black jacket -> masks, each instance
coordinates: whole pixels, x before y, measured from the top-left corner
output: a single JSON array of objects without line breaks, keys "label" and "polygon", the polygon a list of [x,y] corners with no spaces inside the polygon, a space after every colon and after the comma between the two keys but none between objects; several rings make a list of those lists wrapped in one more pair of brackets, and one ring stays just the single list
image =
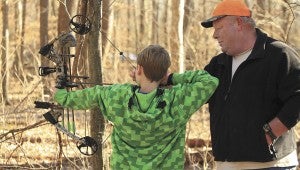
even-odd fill
[{"label": "black jacket", "polygon": [[213,153],[216,161],[249,161],[262,162],[271,161],[275,159],[269,152],[265,136],[262,126],[277,116],[290,130],[279,138],[274,145],[277,152],[277,157],[280,158],[290,153],[296,149],[296,144],[293,130],[292,128],[298,121],[300,110],[300,59],[296,51],[285,44],[269,37],[257,28],[257,39],[250,55],[237,69],[231,81],[231,73],[232,57],[223,53],[215,56],[205,68],[208,72],[219,79],[219,85],[209,102],[211,134],[213,147]]}]

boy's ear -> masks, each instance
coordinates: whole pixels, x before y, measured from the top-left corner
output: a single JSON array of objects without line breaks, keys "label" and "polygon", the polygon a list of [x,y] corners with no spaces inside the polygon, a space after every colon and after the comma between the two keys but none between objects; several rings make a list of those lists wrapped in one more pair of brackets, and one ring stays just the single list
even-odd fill
[{"label": "boy's ear", "polygon": [[143,67],[141,65],[137,65],[137,74],[140,75],[143,73]]}]

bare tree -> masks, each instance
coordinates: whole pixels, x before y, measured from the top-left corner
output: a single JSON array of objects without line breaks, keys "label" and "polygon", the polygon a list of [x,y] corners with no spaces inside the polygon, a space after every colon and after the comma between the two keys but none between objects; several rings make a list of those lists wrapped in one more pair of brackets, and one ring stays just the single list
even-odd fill
[{"label": "bare tree", "polygon": [[74,3],[74,1],[72,0],[65,0],[64,2],[60,1],[59,7],[58,22],[58,28],[57,26],[58,34],[65,32],[69,29],[69,24],[68,24],[70,19],[72,15],[72,11]]},{"label": "bare tree", "polygon": [[21,32],[21,40],[20,47],[21,45],[20,52],[20,60],[22,64],[23,62],[24,55],[25,39],[25,28],[26,16],[27,8],[26,10],[27,0],[23,0],[21,1],[22,3],[22,24],[21,29],[22,27]]},{"label": "bare tree", "polygon": [[128,24],[124,24],[127,26],[126,29],[127,27],[126,32],[126,38],[127,36],[126,41],[126,43],[129,47],[131,43],[130,35],[132,34],[130,34],[131,30],[131,24],[130,24],[132,20],[131,15],[131,10],[132,12],[131,7],[131,0],[127,0],[127,13],[126,11],[127,16],[126,19],[127,19],[126,23]]},{"label": "bare tree", "polygon": [[[48,33],[48,23],[49,5],[49,1],[47,0],[41,0],[40,3],[40,46],[42,46],[48,43],[49,38]],[[48,59],[44,58],[42,58],[42,65],[47,65],[48,63]]]},{"label": "bare tree", "polygon": [[7,63],[8,59],[9,41],[8,15],[8,8],[7,0],[3,0],[2,3],[2,40],[1,47],[2,51],[1,56],[1,60],[2,64],[1,71],[2,89],[2,93],[1,100],[5,105],[10,104],[7,94],[8,80],[8,67]]},{"label": "bare tree", "polygon": [[145,36],[145,28],[143,20],[144,22],[145,20],[145,8],[144,1],[140,1],[139,3],[140,7],[139,5],[140,13],[140,37],[139,42],[143,42],[143,40]]},{"label": "bare tree", "polygon": [[[47,0],[41,0],[40,3],[40,47],[41,47],[48,43],[48,38],[49,40],[48,33],[48,21],[49,5],[49,1]],[[43,86],[44,84],[43,90],[43,94],[50,94],[50,89],[47,87],[50,87],[50,83],[45,79],[43,79]],[[48,65],[49,64],[49,60],[45,57],[41,57],[41,65],[44,66]]]},{"label": "bare tree", "polygon": [[189,20],[191,16],[190,16],[192,5],[193,7],[194,3],[193,5],[194,1],[185,1],[184,8],[184,17],[183,26],[183,30],[184,34],[186,34],[188,29],[189,23],[190,21]]},{"label": "bare tree", "polygon": [[[26,6],[26,1],[17,1],[15,4],[15,9],[14,7],[15,13],[15,31],[14,38],[16,42],[15,45],[15,51],[16,49],[14,60],[12,65],[13,71],[18,76],[22,79],[23,79],[22,75],[24,74],[23,67],[23,60],[22,62],[24,47],[24,37],[25,39],[23,32],[24,34],[24,25],[23,20],[25,23],[25,14],[26,13],[22,12],[27,10],[23,8]],[[23,77],[26,78],[26,76]]]},{"label": "bare tree", "polygon": [[179,48],[179,63],[178,68],[179,66],[179,72],[181,73],[185,71],[185,60],[184,43],[184,29],[183,31],[184,25],[184,16],[185,10],[184,12],[185,4],[184,0],[180,0],[179,9],[178,8],[179,12],[178,28],[178,32]]},{"label": "bare tree", "polygon": [[[99,34],[101,25],[100,23],[101,13],[101,0],[90,0],[89,3],[89,18],[90,18],[93,25],[92,29],[91,30],[88,34],[87,36],[88,40],[88,45],[89,67],[89,71],[91,79],[91,81],[101,85],[102,81],[102,69],[100,57],[100,46],[99,42],[100,36]],[[98,143],[99,144],[99,148],[95,155],[91,158],[91,164],[93,167],[93,169],[97,169],[99,170],[103,169],[103,165],[102,144],[102,136],[104,132],[105,121],[103,116],[99,108],[95,109],[92,109],[91,112],[90,129],[91,127],[91,137],[95,139]]]},{"label": "bare tree", "polygon": [[[73,75],[78,75],[78,74],[82,75],[87,73],[85,71],[86,69],[86,61],[85,63],[87,54],[86,40],[84,36],[77,34],[76,33],[76,38],[77,42],[76,46],[75,57],[73,63],[72,71]],[[88,0],[83,0],[79,2],[78,6],[77,13],[83,16],[87,16],[87,8]],[[82,23],[86,22],[86,18],[84,17],[82,17],[80,22]],[[81,64],[81,65],[79,64],[80,62]]]},{"label": "bare tree", "polygon": [[171,69],[172,70],[174,71],[177,70],[178,66],[178,62],[179,54],[178,56],[179,51],[178,36],[178,31],[179,13],[179,0],[173,0],[172,3],[172,13],[171,18],[172,16],[171,23],[171,27],[169,40],[170,42],[170,50],[172,62]]},{"label": "bare tree", "polygon": [[158,32],[159,34],[158,29],[159,26],[158,25],[159,7],[158,2],[156,0],[152,0],[152,7],[153,11],[152,16],[153,14],[151,21],[152,21],[151,23],[152,27],[151,31],[152,29],[151,34],[151,43],[156,43],[157,45],[158,41]]},{"label": "bare tree", "polygon": [[168,16],[169,7],[168,9],[169,0],[164,0],[166,1],[160,2],[161,4],[159,5],[161,9],[161,13],[160,18],[158,22],[158,24],[160,27],[159,31],[161,36],[159,36],[159,43],[163,45],[164,47],[168,47],[168,38],[169,34]]},{"label": "bare tree", "polygon": [[101,35],[102,51],[102,56],[105,56],[106,55],[106,51],[105,51],[107,44],[107,38],[109,26],[109,17],[110,13],[109,4],[110,0],[103,0],[102,3],[102,17],[101,24],[102,22],[101,27]]}]

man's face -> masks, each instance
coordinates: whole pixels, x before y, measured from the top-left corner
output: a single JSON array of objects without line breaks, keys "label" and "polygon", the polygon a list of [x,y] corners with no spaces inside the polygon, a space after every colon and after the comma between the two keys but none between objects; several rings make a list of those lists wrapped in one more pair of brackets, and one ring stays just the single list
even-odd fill
[{"label": "man's face", "polygon": [[[226,16],[213,22],[213,28],[215,29],[214,31],[213,38],[215,38],[218,42],[220,46],[222,51],[227,54],[230,55],[234,54],[234,46],[237,41],[237,32],[238,34],[236,18],[235,16]],[[238,43],[242,43],[240,42],[238,42]]]}]

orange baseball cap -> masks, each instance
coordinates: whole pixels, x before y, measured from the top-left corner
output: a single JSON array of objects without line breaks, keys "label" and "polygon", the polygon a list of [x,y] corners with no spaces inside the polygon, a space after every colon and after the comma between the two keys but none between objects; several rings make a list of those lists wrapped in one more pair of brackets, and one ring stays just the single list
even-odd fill
[{"label": "orange baseball cap", "polygon": [[218,4],[217,5],[214,10],[212,14],[212,17],[202,22],[201,23],[202,26],[206,28],[212,27],[213,25],[213,21],[217,21],[216,20],[228,15],[237,16],[246,16],[251,17],[251,12],[250,10],[244,2],[243,0],[224,0]]}]

